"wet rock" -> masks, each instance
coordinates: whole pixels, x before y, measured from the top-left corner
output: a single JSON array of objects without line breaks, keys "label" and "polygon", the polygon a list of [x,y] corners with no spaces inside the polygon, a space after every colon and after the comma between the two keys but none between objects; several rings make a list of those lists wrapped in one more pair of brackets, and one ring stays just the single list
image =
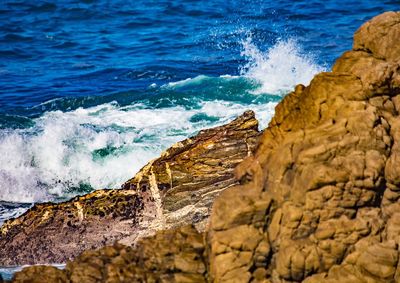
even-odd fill
[{"label": "wet rock", "polygon": [[135,177],[125,183],[121,190],[101,190],[58,204],[38,204],[18,218],[7,221],[1,228],[0,239],[0,266],[45,263],[61,263],[76,256],[84,250],[98,248],[117,241],[129,245],[135,243],[139,237],[152,234],[158,230],[194,223],[197,229],[204,231],[214,198],[223,190],[237,183],[233,173],[235,166],[254,151],[258,135],[258,123],[252,111],[248,111],[227,125],[201,131],[197,136],[181,141],[162,153],[161,157],[152,161],[138,172]]},{"label": "wet rock", "polygon": [[2,250],[0,261],[0,265],[16,265],[46,263],[61,263],[87,249],[97,248],[112,243],[137,231],[135,223],[143,203],[140,197],[134,191],[110,190],[99,190],[84,196],[75,198],[68,202],[57,204],[38,204],[17,219],[7,221],[1,228],[0,243]]},{"label": "wet rock", "polygon": [[156,159],[143,168],[137,175],[123,185],[123,189],[149,191],[154,199],[155,207],[146,206],[145,210],[149,214],[156,212],[155,218],[156,222],[151,224],[164,228],[177,227],[186,223],[193,223],[200,231],[204,230],[211,210],[212,202],[218,194],[227,188],[238,183],[233,175],[234,168],[245,158],[252,155],[259,137],[258,124],[253,111],[248,111],[231,123],[220,127],[201,131],[197,136],[185,140],[176,144],[162,153],[161,157]]}]

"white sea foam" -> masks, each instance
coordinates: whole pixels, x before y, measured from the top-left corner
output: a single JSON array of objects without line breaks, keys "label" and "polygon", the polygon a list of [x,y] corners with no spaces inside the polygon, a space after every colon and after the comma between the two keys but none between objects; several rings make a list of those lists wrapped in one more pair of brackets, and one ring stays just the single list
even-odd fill
[{"label": "white sea foam", "polygon": [[[174,82],[171,82],[163,86],[166,87],[185,87],[199,85],[203,83],[204,83],[205,80],[213,80],[216,78],[204,75],[199,75],[193,78],[189,78],[182,80]],[[227,79],[232,78],[227,75],[223,76],[221,76],[221,78],[225,78]]]},{"label": "white sea foam", "polygon": [[[273,114],[276,103],[270,102],[265,104],[253,103],[248,104],[214,100],[201,102],[199,107],[188,109],[182,106],[159,108],[152,108],[144,104],[137,104],[122,107],[115,103],[109,103],[85,109],[81,108],[68,112],[55,111],[45,113],[34,121],[35,125],[29,129],[15,130],[0,130],[0,200],[14,202],[30,202],[47,201],[59,197],[69,197],[78,193],[77,188],[87,185],[95,189],[106,188],[117,188],[126,180],[133,176],[140,168],[153,158],[159,156],[161,151],[178,141],[188,137],[201,129],[229,122],[249,108],[254,110],[260,122],[261,128],[265,127]],[[293,40],[281,41],[263,54],[249,39],[244,41],[242,55],[249,61],[241,70],[241,77],[226,75],[216,79],[221,80],[234,80],[246,78],[253,81],[257,81],[260,87],[252,92],[267,94],[282,94],[292,89],[295,84],[300,83],[307,84],[315,73],[324,70],[314,63],[311,57],[304,55]],[[161,86],[161,88],[189,88],[215,83],[215,78],[204,76],[199,76]],[[201,119],[202,115],[213,119]]]},{"label": "white sea foam", "polygon": [[241,75],[254,80],[260,83],[260,87],[254,93],[283,94],[292,90],[295,85],[300,83],[306,85],[310,82],[314,75],[325,70],[315,62],[313,58],[310,54],[303,53],[299,45],[294,39],[281,40],[265,52],[262,52],[252,41],[250,36],[242,42],[243,49],[241,55],[246,58],[247,63],[241,67]]},{"label": "white sea foam", "polygon": [[[71,188],[78,187],[82,184],[88,184],[95,189],[120,187],[121,183],[133,176],[144,164],[160,154],[162,150],[176,142],[194,134],[201,129],[228,122],[249,108],[256,111],[263,127],[269,120],[273,112],[274,103],[263,105],[244,105],[220,101],[202,102],[200,109],[188,110],[180,106],[156,109],[149,108],[141,104],[122,107],[114,103],[105,104],[86,109],[81,108],[70,112],[55,111],[46,113],[36,120],[33,128],[22,130],[0,131],[0,201],[28,202],[47,201],[59,196],[71,196],[77,192],[70,192]],[[217,122],[203,121],[192,122],[191,118],[197,114],[203,114],[217,118]],[[109,155],[101,156],[101,150],[112,151]]]},{"label": "white sea foam", "polygon": [[[261,51],[253,42],[251,36],[247,34],[246,39],[241,41],[242,45],[241,56],[245,58],[246,63],[239,68],[240,76],[234,76],[227,74],[219,77],[230,81],[241,78],[246,78],[259,84],[259,87],[249,92],[256,94],[283,95],[291,91],[298,84],[308,85],[311,80],[317,73],[326,71],[326,68],[317,64],[312,54],[305,53],[294,39],[280,40],[265,52]],[[206,80],[212,80],[216,78],[200,75],[193,78],[188,78],[180,81],[168,83],[165,87],[187,87],[197,85],[202,83]]]}]

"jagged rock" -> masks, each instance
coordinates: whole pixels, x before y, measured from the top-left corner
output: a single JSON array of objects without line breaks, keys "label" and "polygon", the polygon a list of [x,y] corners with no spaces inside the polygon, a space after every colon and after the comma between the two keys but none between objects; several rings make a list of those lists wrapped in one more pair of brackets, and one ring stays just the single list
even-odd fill
[{"label": "jagged rock", "polygon": [[[12,282],[54,282],[85,283],[108,282],[188,282],[206,282],[206,262],[204,258],[205,245],[203,236],[193,226],[185,226],[174,230],[160,231],[154,236],[140,240],[135,249],[119,244],[105,247],[95,251],[85,251],[72,262],[68,262],[65,270],[59,270],[49,266],[33,266],[15,274]],[[28,281],[32,277],[35,281]]]},{"label": "jagged rock", "polygon": [[[353,50],[345,53],[334,65],[333,71],[317,75],[307,87],[300,85],[277,106],[275,115],[262,136],[254,154],[243,161],[235,170],[235,175],[240,184],[223,191],[214,202],[209,225],[204,235],[204,245],[191,259],[197,258],[196,264],[190,261],[188,270],[195,271],[197,281],[206,280],[213,282],[400,282],[399,254],[400,238],[400,116],[400,12],[388,12],[376,17],[362,26],[356,33]],[[201,236],[192,229],[196,241],[184,236],[184,241],[164,240],[164,236],[157,236],[142,242],[134,252],[135,258],[123,264],[122,270],[133,269],[133,273],[140,276],[130,281],[142,282],[150,270],[155,270],[152,282],[162,282],[167,275],[168,280],[183,270],[171,264],[171,258],[180,257],[185,248],[196,242],[201,247]],[[174,239],[180,235],[180,230],[164,232]],[[99,262],[99,267],[92,263],[94,273],[105,269]],[[175,282],[193,282],[181,277],[174,277]],[[106,255],[104,261],[112,261],[115,255]],[[89,255],[87,261],[96,261],[98,257]],[[66,274],[71,280],[74,268],[69,273],[67,266]],[[142,265],[150,258],[153,265]],[[108,282],[123,282],[123,277]],[[82,259],[78,259],[72,266],[78,266]],[[143,255],[143,248],[149,252]],[[202,263],[207,267],[205,272]]]},{"label": "jagged rock", "polygon": [[[223,192],[215,201],[208,236],[210,248],[210,278],[217,282],[232,282],[232,275],[245,274],[238,282],[257,282],[262,268],[263,278],[276,282],[300,282],[308,278],[309,282],[388,282],[400,278],[397,270],[399,237],[400,159],[400,13],[390,12],[379,16],[364,25],[356,32],[353,50],[345,53],[335,64],[332,72],[318,74],[307,87],[300,85],[277,106],[275,115],[260,139],[260,143],[255,154],[236,168],[236,176],[243,184]],[[259,239],[258,245],[248,251],[239,245],[221,248],[220,234],[229,235],[244,224],[250,238]],[[235,203],[235,219],[224,220],[231,203]],[[258,253],[260,245],[271,247]],[[247,255],[246,261],[237,261]],[[261,264],[259,258],[265,259]]]},{"label": "jagged rock", "polygon": [[25,283],[29,282],[30,283],[41,283],[45,282],[60,283],[67,283],[68,279],[64,271],[52,266],[44,266],[39,265],[35,266],[31,266],[24,268],[24,272],[17,272],[13,278],[13,282]]},{"label": "jagged rock", "polygon": [[133,178],[123,185],[124,189],[140,190],[143,194],[147,192],[155,199],[155,207],[148,206],[144,207],[148,215],[156,212],[155,219],[162,228],[168,228],[180,226],[183,224],[192,223],[200,230],[204,230],[207,219],[211,209],[211,205],[215,197],[223,190],[237,183],[233,175],[234,168],[246,157],[251,155],[256,145],[259,134],[258,129],[258,124],[253,111],[247,111],[232,123],[212,129],[203,130],[196,136],[178,143],[162,153],[161,157],[151,162],[146,166]]},{"label": "jagged rock", "polygon": [[[74,261],[67,264],[66,271],[72,282],[97,282],[103,280],[109,282],[181,282],[205,282],[206,264],[203,256],[205,248],[203,238],[192,226],[185,226],[176,230],[170,230],[158,232],[154,237],[146,238],[140,241],[135,249],[128,247],[115,245],[111,247],[106,247],[97,251],[91,252],[85,252]],[[96,281],[91,279],[97,273]],[[97,272],[91,272],[92,269]]]},{"label": "jagged rock", "polygon": [[237,183],[232,172],[237,164],[252,153],[259,135],[257,121],[252,111],[248,111],[227,125],[202,131],[196,136],[178,143],[164,152],[161,157],[152,161],[137,173],[135,177],[124,184],[121,190],[101,190],[58,204],[38,204],[18,218],[7,221],[1,228],[0,239],[0,265],[15,265],[45,263],[62,263],[85,250],[97,248],[117,241],[129,245],[134,243],[138,238],[152,233],[157,230],[194,223],[199,230],[204,230],[214,198],[223,190]]}]

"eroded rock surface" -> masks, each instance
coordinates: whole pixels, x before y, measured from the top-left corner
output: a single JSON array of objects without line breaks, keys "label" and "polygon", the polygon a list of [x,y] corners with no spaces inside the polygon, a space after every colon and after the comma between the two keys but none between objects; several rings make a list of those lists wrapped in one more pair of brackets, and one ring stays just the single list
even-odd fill
[{"label": "eroded rock surface", "polygon": [[[192,229],[199,247],[187,261],[189,266],[199,266],[194,273],[197,281],[174,277],[175,282],[200,282],[204,280],[217,282],[400,282],[399,254],[400,234],[400,12],[388,12],[376,17],[362,26],[355,34],[353,50],[345,53],[335,64],[332,71],[317,75],[307,87],[300,85],[277,106],[275,116],[261,138],[254,155],[244,160],[235,170],[236,177],[240,184],[223,191],[214,203],[210,224],[205,233],[200,236]],[[124,270],[133,265],[132,273],[142,276],[152,269],[156,272],[151,282],[170,282],[162,276],[174,276],[184,270],[171,264],[171,257],[175,263],[184,249],[192,243],[187,236],[184,241],[165,241],[158,235],[138,245],[134,260],[128,260]],[[180,235],[180,230],[164,232],[174,238]],[[149,259],[156,264],[151,268],[140,263]],[[115,265],[108,263],[94,270],[104,270]],[[124,282],[128,275],[106,282]],[[142,249],[147,249],[153,256],[141,254]],[[69,280],[73,280],[71,270],[65,273]],[[100,257],[96,255],[87,259],[94,261]],[[171,253],[157,253],[171,248]],[[143,277],[138,277],[135,282],[143,282]],[[115,256],[106,256],[111,262]],[[156,242],[161,245],[152,250]],[[202,235],[204,250],[200,242]],[[202,262],[206,268],[204,272]]]},{"label": "eroded rock surface", "polygon": [[237,183],[233,173],[234,168],[245,158],[252,155],[259,137],[258,124],[253,111],[247,111],[232,123],[219,127],[202,131],[196,136],[178,143],[162,153],[161,157],[151,162],[146,166],[133,178],[124,184],[123,188],[138,191],[143,195],[148,194],[154,198],[154,207],[145,206],[146,215],[154,214],[154,221],[152,225],[157,225],[163,228],[177,227],[188,223],[193,224],[200,230],[204,230],[207,219],[210,213],[213,200],[221,191]]},{"label": "eroded rock surface", "polygon": [[140,240],[136,248],[132,248],[120,245],[109,246],[96,251],[88,251],[83,253],[75,260],[67,264],[65,272],[70,281],[78,283],[83,282],[206,282],[206,262],[204,258],[205,247],[203,237],[193,226],[185,226],[174,230],[160,231],[154,236]]},{"label": "eroded rock surface", "polygon": [[[400,279],[399,261],[400,195],[400,13],[391,12],[380,15],[364,25],[355,33],[353,50],[345,53],[334,65],[333,71],[317,75],[307,87],[300,85],[277,106],[275,116],[261,138],[255,155],[244,161],[236,170],[237,176],[243,184],[223,192],[214,204],[208,240],[210,247],[210,277],[217,282],[244,282],[269,280],[273,282],[322,282],[326,280],[336,282],[386,282]],[[233,241],[232,234],[239,230],[247,231],[240,239]],[[249,237],[253,240],[252,245],[247,244]]]},{"label": "eroded rock surface", "polygon": [[58,204],[38,204],[18,218],[7,221],[1,228],[0,239],[0,266],[45,263],[62,263],[85,250],[101,247],[118,241],[129,245],[134,243],[139,237],[151,234],[157,230],[194,223],[199,230],[204,229],[214,198],[223,190],[237,183],[234,177],[233,171],[237,164],[253,152],[259,134],[257,121],[252,111],[248,111],[229,124],[202,131],[196,136],[178,143],[163,153],[161,157],[152,161],[141,170],[119,190],[101,190]]},{"label": "eroded rock surface", "polygon": [[174,230],[160,231],[154,236],[139,240],[136,248],[116,244],[93,251],[85,251],[72,262],[68,262],[64,270],[59,270],[51,266],[31,266],[16,274],[13,279],[14,282],[34,282],[85,283],[110,282],[206,282],[206,267],[204,237],[192,226],[184,226]]}]

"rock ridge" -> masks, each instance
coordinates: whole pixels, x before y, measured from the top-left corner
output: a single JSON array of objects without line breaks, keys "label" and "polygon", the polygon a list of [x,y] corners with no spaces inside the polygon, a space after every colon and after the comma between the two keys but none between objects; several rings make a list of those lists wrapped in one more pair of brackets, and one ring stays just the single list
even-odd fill
[{"label": "rock ridge", "polygon": [[258,122],[253,111],[247,111],[232,122],[222,126],[201,131],[198,135],[180,142],[163,152],[160,157],[148,163],[130,180],[123,185],[121,189],[109,190],[99,190],[63,203],[54,204],[50,203],[37,204],[18,218],[9,220],[0,229],[0,266],[46,263],[62,263],[88,249],[92,249],[112,244],[116,241],[131,246],[141,237],[152,234],[158,230],[181,226],[193,223],[198,230],[204,230],[210,213],[213,200],[223,190],[238,183],[234,177],[234,168],[246,157],[252,154],[259,136]]}]

